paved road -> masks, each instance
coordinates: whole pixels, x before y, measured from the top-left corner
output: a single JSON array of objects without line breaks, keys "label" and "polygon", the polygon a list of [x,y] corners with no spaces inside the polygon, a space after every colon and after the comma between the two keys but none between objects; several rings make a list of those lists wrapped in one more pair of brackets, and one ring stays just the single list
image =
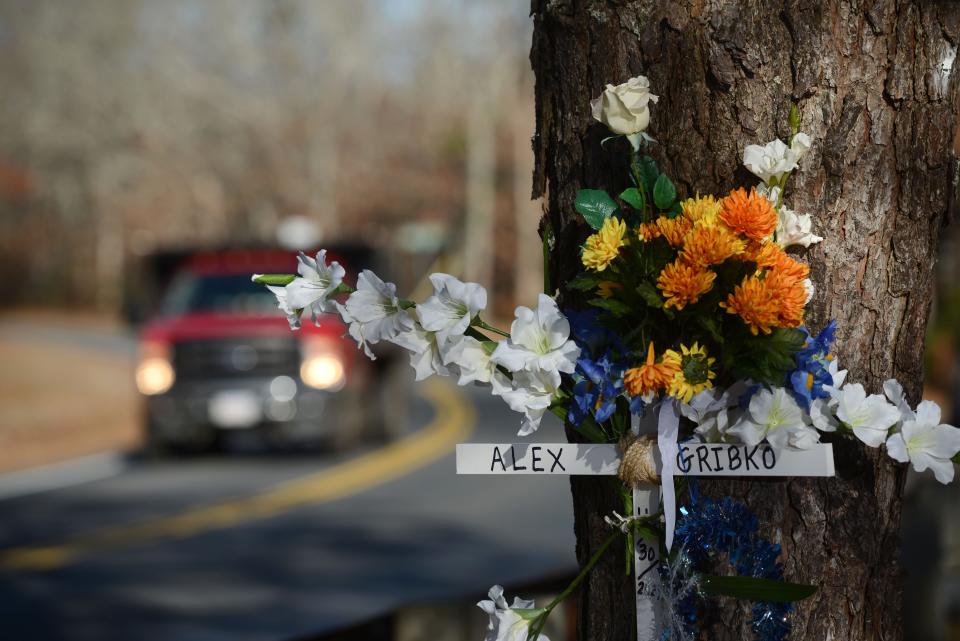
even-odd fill
[{"label": "paved road", "polygon": [[[399,445],[342,454],[287,455],[256,453],[155,462],[130,458],[113,477],[0,501],[0,638],[37,641],[209,641],[282,640],[318,633],[377,615],[404,603],[475,596],[494,583],[522,582],[573,569],[573,538],[568,486],[565,478],[456,477],[450,443],[461,438],[477,442],[512,441],[518,420],[499,400],[449,386],[417,389],[411,400],[416,433]],[[551,421],[540,433],[542,440],[560,440],[559,423]]]}]

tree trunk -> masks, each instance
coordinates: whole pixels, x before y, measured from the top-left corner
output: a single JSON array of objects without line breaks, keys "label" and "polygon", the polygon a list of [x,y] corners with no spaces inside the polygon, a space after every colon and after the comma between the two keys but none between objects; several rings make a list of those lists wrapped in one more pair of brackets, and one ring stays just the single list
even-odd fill
[{"label": "tree trunk", "polygon": [[[533,0],[534,34],[531,58],[536,77],[537,122],[534,197],[546,196],[541,231],[552,233],[551,270],[553,285],[561,288],[579,268],[578,247],[588,232],[571,205],[581,187],[607,188],[615,194],[626,185],[620,151],[603,150],[599,143],[609,133],[590,118],[589,102],[605,86],[641,74],[648,76],[660,102],[651,105],[655,157],[683,194],[723,193],[735,186],[756,184],[739,163],[744,145],[788,137],[788,111],[795,102],[814,144],[787,192],[792,209],[813,214],[815,232],[826,239],[805,253],[818,291],[808,311],[808,324],[817,331],[832,317],[840,322],[836,354],[852,379],[877,393],[886,377],[899,378],[913,403],[921,396],[924,331],[932,299],[935,252],[953,187],[952,135],[957,97],[952,68],[960,32],[960,8],[952,2],[875,0],[629,0],[605,3],[576,0]],[[884,453],[848,441],[835,444],[837,478],[703,482],[707,494],[739,496],[755,512],[767,537],[781,544],[787,579],[821,585],[819,593],[800,604],[792,617],[794,641],[897,639],[901,637],[899,538],[900,498],[906,471]],[[581,592],[579,639],[593,641],[630,639],[634,635],[633,595],[621,554],[610,554]],[[572,478],[578,558],[582,564],[605,534],[602,516],[620,507],[610,480]],[[717,602],[705,639],[749,639],[749,603]]]}]

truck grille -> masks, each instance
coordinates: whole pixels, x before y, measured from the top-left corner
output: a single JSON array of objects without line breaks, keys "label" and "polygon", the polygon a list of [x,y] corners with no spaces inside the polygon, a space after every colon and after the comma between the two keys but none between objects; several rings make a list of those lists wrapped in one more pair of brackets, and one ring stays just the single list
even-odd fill
[{"label": "truck grille", "polygon": [[257,337],[247,339],[201,340],[178,343],[174,346],[173,358],[177,381],[231,378],[257,378],[284,375],[297,377],[301,358],[297,339],[284,337]]}]

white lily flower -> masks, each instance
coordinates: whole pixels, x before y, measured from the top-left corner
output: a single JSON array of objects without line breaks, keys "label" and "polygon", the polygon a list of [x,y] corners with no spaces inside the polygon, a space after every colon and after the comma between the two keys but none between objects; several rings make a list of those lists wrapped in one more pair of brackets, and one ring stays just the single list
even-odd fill
[{"label": "white lily flower", "polygon": [[807,133],[799,132],[792,138],[789,150],[795,164],[798,164],[801,159],[805,156],[812,146],[812,141]]},{"label": "white lily flower", "polygon": [[351,336],[356,337],[353,328],[353,324],[359,324],[358,334],[362,335],[364,343],[375,344],[382,340],[391,340],[399,334],[413,329],[415,323],[406,310],[401,308],[394,284],[384,282],[370,270],[363,270],[358,278],[356,291],[351,294],[343,306],[337,305],[345,322],[351,325]]},{"label": "white lily flower", "polygon": [[573,373],[581,350],[574,341],[569,340],[570,328],[569,322],[560,312],[553,298],[540,293],[536,310],[521,306],[516,308],[516,317],[511,326],[510,338],[499,343],[493,354],[493,360],[510,371],[515,372],[527,369],[538,369],[553,372]]},{"label": "white lily flower", "polygon": [[526,436],[534,432],[538,429],[544,414],[548,409],[557,393],[560,383],[560,375],[555,371],[550,371],[535,369],[515,372],[513,376],[512,387],[503,391],[501,395],[513,411],[523,413],[524,417],[518,435]]},{"label": "white lily flower", "polygon": [[[490,600],[484,600],[477,603],[478,607],[488,614],[489,620],[485,641],[527,641],[529,628],[533,620],[543,611],[534,609],[534,601],[521,599],[516,596],[512,605],[508,605],[503,595],[504,589],[498,585],[494,585],[489,592]],[[550,641],[542,632],[539,637],[544,641]]]},{"label": "white lily flower", "polygon": [[393,338],[391,342],[410,351],[410,362],[415,371],[415,381],[421,381],[434,374],[445,376],[451,375],[451,369],[444,363],[438,343],[438,334],[424,329],[420,323],[414,323],[414,327],[408,331],[402,332]]},{"label": "white lily flower", "polygon": [[780,186],[772,186],[765,183],[762,183],[756,187],[757,193],[767,198],[776,210],[780,205],[780,198],[782,190]]},{"label": "white lily flower", "polygon": [[884,394],[890,402],[894,404],[900,412],[903,421],[910,420],[915,420],[916,416],[906,398],[901,384],[895,379],[889,379],[883,383]]},{"label": "white lily flower", "polygon": [[822,389],[830,395],[831,399],[835,401],[837,396],[845,381],[848,370],[839,370],[839,364],[836,359],[832,359],[827,368],[832,380],[832,385],[824,385]]},{"label": "white lily flower", "polygon": [[878,447],[886,440],[889,429],[902,419],[899,410],[888,402],[882,395],[875,394],[868,396],[860,383],[847,385],[837,395],[837,418],[852,429],[856,437],[869,446]]},{"label": "white lily flower", "polygon": [[[299,329],[300,325],[301,310],[293,308],[289,305],[285,287],[281,286],[269,286],[268,284],[267,289],[275,295],[278,303],[278,307],[285,315],[291,329]],[[255,280],[261,274],[254,274],[253,279]]]},{"label": "white lily flower", "polygon": [[886,441],[887,450],[890,456],[900,462],[910,462],[917,473],[932,469],[937,480],[945,485],[954,479],[955,469],[951,458],[960,452],[960,429],[946,424],[940,424],[941,412],[939,406],[931,401],[922,401],[917,407],[914,419],[905,420],[900,431],[890,436]]},{"label": "white lily flower", "polygon": [[482,342],[470,336],[461,336],[451,341],[444,350],[443,359],[445,364],[455,366],[459,371],[458,385],[465,385],[472,383],[489,384],[493,386],[493,394],[498,395],[511,388],[510,380],[498,369],[496,363],[491,359],[492,354]]},{"label": "white lily flower", "polygon": [[376,360],[376,357],[369,347],[370,342],[365,337],[362,323],[353,318],[345,306],[337,303],[336,308],[342,320],[347,326],[348,335],[356,342],[358,346],[370,360]]},{"label": "white lily flower", "polygon": [[836,401],[821,398],[811,400],[809,414],[811,422],[815,428],[823,432],[835,432],[839,426],[839,424],[835,417]]},{"label": "white lily flower", "polygon": [[331,295],[343,281],[345,270],[336,260],[328,265],[326,261],[326,249],[318,251],[315,259],[308,256],[301,252],[298,256],[298,273],[301,275],[285,286],[287,297],[287,302],[290,308],[297,309],[310,310],[314,321],[319,313],[331,313],[335,311],[334,302],[329,299]]},{"label": "white lily flower", "polygon": [[790,148],[778,138],[764,145],[749,145],[744,149],[743,162],[747,169],[766,183],[777,182],[786,174],[795,169],[797,165]]},{"label": "white lily flower", "polygon": [[417,306],[417,313],[424,328],[437,333],[442,341],[451,336],[462,335],[469,326],[473,317],[487,306],[487,292],[481,285],[474,283],[465,283],[450,275],[441,273],[433,273],[429,277],[434,289],[434,294],[425,302]]},{"label": "white lily flower", "polygon": [[693,396],[690,403],[679,403],[679,410],[682,415],[694,422],[697,426],[693,431],[706,443],[718,443],[723,441],[730,424],[730,407],[737,405],[739,396],[743,391],[742,382],[737,382],[726,390],[712,389],[706,389]]},{"label": "white lily flower", "polygon": [[819,442],[819,435],[805,420],[804,413],[791,394],[782,387],[776,387],[771,390],[761,388],[751,398],[747,412],[737,424],[727,430],[727,434],[736,437],[746,445],[755,446],[765,439],[776,449],[807,449],[815,443]]},{"label": "white lily flower", "polygon": [[821,242],[823,238],[812,233],[812,220],[810,214],[799,214],[785,207],[781,207],[778,211],[778,220],[775,237],[778,244],[783,247],[798,245],[805,247]]}]

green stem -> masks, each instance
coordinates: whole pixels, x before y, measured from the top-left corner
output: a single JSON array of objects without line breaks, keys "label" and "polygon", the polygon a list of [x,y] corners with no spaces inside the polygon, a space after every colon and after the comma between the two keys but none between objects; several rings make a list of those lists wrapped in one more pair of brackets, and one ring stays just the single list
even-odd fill
[{"label": "green stem", "polygon": [[546,606],[544,613],[542,614],[537,623],[532,626],[528,638],[529,641],[537,641],[547,619],[554,608],[576,590],[616,538],[622,533],[615,531],[606,539],[594,553],[572,582],[568,585],[566,589],[562,592]]},{"label": "green stem", "polygon": [[499,335],[503,337],[509,338],[510,334],[488,324],[478,317],[475,317],[471,324],[476,327]]}]

